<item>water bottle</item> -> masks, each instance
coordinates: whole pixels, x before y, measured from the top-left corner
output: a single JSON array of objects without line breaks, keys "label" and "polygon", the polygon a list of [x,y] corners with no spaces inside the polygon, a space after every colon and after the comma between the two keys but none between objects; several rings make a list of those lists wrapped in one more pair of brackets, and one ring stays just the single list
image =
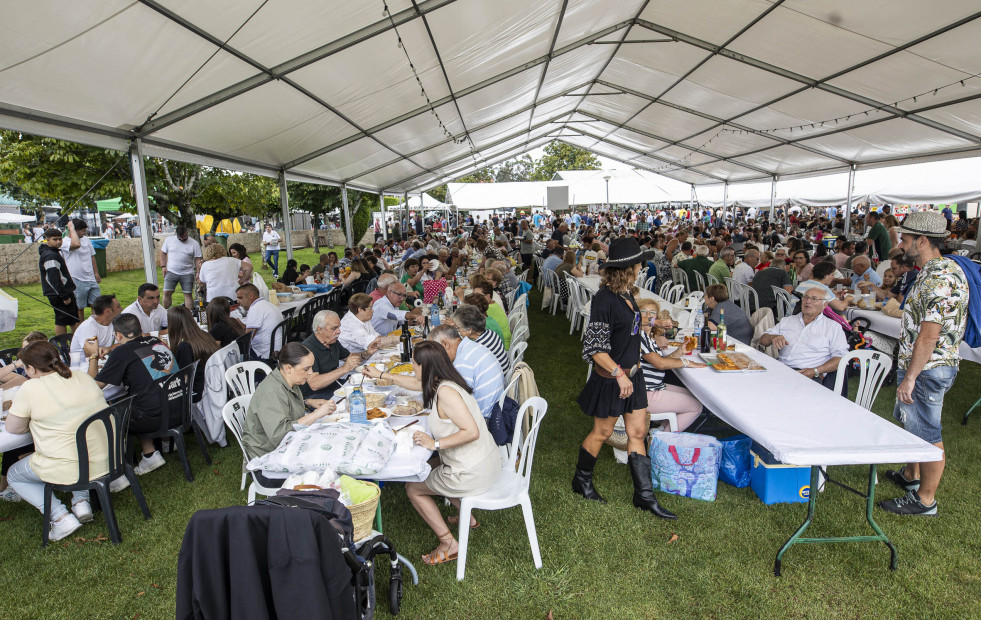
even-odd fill
[{"label": "water bottle", "polygon": [[350,420],[351,423],[364,424],[368,424],[367,413],[366,400],[360,385],[354,388],[349,398]]},{"label": "water bottle", "polygon": [[430,324],[432,328],[438,327],[440,324],[440,317],[438,304],[434,303],[430,305]]}]

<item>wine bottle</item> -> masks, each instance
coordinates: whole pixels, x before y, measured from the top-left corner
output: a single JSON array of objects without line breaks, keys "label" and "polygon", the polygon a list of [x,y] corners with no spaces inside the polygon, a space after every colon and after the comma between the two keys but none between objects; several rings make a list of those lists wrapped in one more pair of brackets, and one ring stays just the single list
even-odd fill
[{"label": "wine bottle", "polygon": [[402,331],[400,336],[401,350],[401,363],[407,363],[411,361],[411,338],[407,322],[403,322],[402,327]]},{"label": "wine bottle", "polygon": [[727,348],[726,338],[727,334],[727,328],[724,319],[724,310],[720,310],[720,320],[717,329],[717,349],[724,352]]}]

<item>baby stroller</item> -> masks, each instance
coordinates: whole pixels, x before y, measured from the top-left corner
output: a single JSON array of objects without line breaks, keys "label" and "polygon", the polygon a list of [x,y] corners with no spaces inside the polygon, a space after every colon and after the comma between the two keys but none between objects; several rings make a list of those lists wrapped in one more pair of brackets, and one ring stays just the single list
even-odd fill
[{"label": "baby stroller", "polygon": [[350,514],[340,502],[320,495],[328,491],[318,491],[310,498],[282,495],[268,498],[253,505],[199,511],[193,515],[186,530],[178,561],[177,619],[256,619],[303,617],[372,619],[376,608],[375,556],[388,554],[390,561],[389,605],[392,615],[398,614],[402,596],[402,566],[391,541],[382,534],[355,545]]}]

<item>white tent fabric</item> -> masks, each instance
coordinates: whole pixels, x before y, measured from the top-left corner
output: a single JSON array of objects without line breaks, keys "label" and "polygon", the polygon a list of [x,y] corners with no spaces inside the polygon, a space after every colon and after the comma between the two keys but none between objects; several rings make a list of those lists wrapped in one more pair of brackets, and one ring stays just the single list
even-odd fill
[{"label": "white tent fabric", "polygon": [[0,213],[0,224],[20,224],[28,222],[34,222],[37,220],[36,216],[30,215],[24,215],[17,213]]},{"label": "white tent fabric", "polygon": [[974,43],[981,32],[981,11],[976,1],[706,0],[388,0],[384,2],[299,2],[148,0],[107,0],[98,3],[6,2],[0,32],[0,127],[124,150],[137,138],[144,154],[305,181],[397,194],[422,190],[559,139],[639,168],[697,185],[771,178],[977,154],[981,146],[981,61]]},{"label": "white tent fabric", "polygon": [[[438,200],[427,193],[423,193],[420,201],[420,195],[410,195],[408,199],[408,206],[409,210],[419,210],[421,206],[423,211],[441,211],[449,209],[450,205],[444,203]],[[388,208],[395,210],[404,210],[407,203],[403,202]]]}]

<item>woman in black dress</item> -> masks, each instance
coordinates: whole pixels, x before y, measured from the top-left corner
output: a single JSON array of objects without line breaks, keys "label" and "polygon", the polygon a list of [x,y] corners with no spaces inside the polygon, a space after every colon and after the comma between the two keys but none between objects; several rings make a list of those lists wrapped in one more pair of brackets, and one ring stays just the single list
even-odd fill
[{"label": "woman in black dress", "polygon": [[622,236],[611,243],[606,263],[600,267],[604,275],[600,289],[592,299],[589,319],[584,338],[583,358],[593,365],[593,371],[577,400],[584,413],[594,417],[594,426],[580,448],[576,470],[572,483],[573,491],[592,501],[607,502],[593,487],[592,478],[597,456],[604,442],[612,435],[617,418],[623,416],[628,438],[628,462],[634,485],[633,505],[664,519],[676,519],[676,515],[661,507],[653,493],[650,461],[645,451],[644,440],[650,425],[643,373],[639,369],[641,346],[640,311],[630,290],[644,264],[653,257],[653,251],[642,251],[636,239]]}]

